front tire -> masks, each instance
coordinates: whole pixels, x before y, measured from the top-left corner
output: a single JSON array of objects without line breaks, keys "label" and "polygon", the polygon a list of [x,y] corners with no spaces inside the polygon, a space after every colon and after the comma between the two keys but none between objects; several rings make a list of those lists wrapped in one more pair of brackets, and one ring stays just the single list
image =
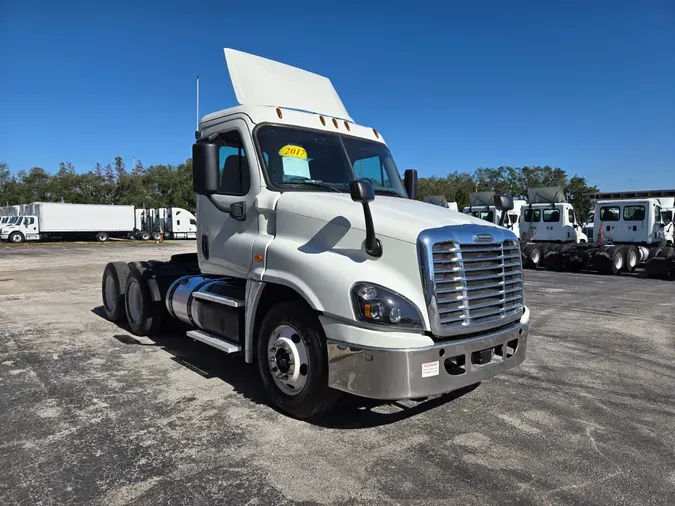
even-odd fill
[{"label": "front tire", "polygon": [[263,319],[257,339],[257,358],[259,370],[264,386],[272,401],[279,409],[299,419],[311,419],[331,409],[339,399],[339,392],[328,387],[328,364],[326,338],[317,316],[304,304],[292,300],[278,304],[270,309]]},{"label": "front tire", "polygon": [[25,241],[25,237],[24,236],[21,232],[15,231],[10,234],[7,240],[11,243],[17,244],[21,243]]}]

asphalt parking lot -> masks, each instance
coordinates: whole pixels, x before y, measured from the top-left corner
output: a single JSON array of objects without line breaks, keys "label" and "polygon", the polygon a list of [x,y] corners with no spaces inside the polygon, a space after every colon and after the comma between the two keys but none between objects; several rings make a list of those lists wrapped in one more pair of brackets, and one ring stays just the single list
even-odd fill
[{"label": "asphalt parking lot", "polygon": [[254,367],[172,332],[156,339],[137,338],[101,317],[100,284],[102,269],[107,261],[159,258],[194,250],[194,241],[161,244],[60,245],[0,246],[0,505],[311,504],[539,504],[544,505],[675,504],[675,283],[632,277],[526,271],[526,301],[532,312],[528,357],[520,367],[464,393],[424,402],[376,403],[345,397],[334,414],[315,424],[292,420],[268,407]]}]

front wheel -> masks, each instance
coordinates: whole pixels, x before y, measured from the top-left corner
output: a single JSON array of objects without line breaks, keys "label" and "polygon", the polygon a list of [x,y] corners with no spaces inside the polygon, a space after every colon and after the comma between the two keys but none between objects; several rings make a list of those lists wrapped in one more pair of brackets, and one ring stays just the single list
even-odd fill
[{"label": "front wheel", "polygon": [[309,419],[327,411],[334,406],[339,397],[339,392],[328,387],[328,365],[326,339],[318,318],[307,306],[298,302],[281,302],[269,310],[263,319],[257,341],[257,358],[260,374],[266,390],[274,404],[280,409],[299,419]]},{"label": "front wheel", "polygon": [[15,231],[10,234],[8,238],[8,241],[15,244],[21,243],[25,241],[25,237],[24,236],[21,232]]}]

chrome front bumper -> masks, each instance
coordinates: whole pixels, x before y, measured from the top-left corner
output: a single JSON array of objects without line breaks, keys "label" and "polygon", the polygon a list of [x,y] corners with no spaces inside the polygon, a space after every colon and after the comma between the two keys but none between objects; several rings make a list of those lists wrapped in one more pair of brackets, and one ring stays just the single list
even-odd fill
[{"label": "chrome front bumper", "polygon": [[441,342],[425,348],[405,349],[377,348],[352,345],[328,339],[329,375],[329,387],[364,397],[391,400],[432,396],[447,393],[486,380],[521,364],[525,358],[528,330],[528,323],[517,323],[505,329],[478,337]]}]

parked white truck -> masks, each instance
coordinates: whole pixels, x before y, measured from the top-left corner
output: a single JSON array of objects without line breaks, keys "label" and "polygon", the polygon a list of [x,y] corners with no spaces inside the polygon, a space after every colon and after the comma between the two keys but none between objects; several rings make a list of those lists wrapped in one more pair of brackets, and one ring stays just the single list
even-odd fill
[{"label": "parked white truck", "polygon": [[[177,255],[169,261],[108,263],[101,278],[104,313],[111,321],[126,321],[134,335],[157,333],[163,318],[176,318],[193,328],[186,335],[226,353],[242,353],[245,362],[255,363],[271,400],[281,409],[299,418],[310,418],[332,407],[340,391],[378,399],[416,398],[441,394],[483,381],[520,364],[525,359],[529,314],[523,300],[523,279],[517,237],[510,230],[415,200],[415,171],[406,171],[405,189],[389,149],[377,130],[353,123],[329,79],[287,65],[226,48],[225,55],[237,99],[241,105],[205,116],[200,122],[193,148],[194,188],[197,194],[197,254]],[[507,210],[513,203],[506,197],[498,199],[497,206]]]},{"label": "parked white truck", "polygon": [[0,240],[18,243],[26,241],[36,241],[54,238],[87,239],[93,238],[102,242],[106,241],[111,237],[126,237],[133,233],[135,228],[134,206],[51,203],[33,203],[22,207],[22,215],[13,223],[9,225],[3,225],[0,234]]},{"label": "parked white truck", "polygon": [[566,244],[587,242],[588,238],[583,232],[572,205],[567,200],[561,187],[541,187],[528,189],[528,204],[522,207],[519,219],[520,223],[520,241],[526,268],[536,268],[545,261],[550,268],[557,269],[555,262],[556,257],[551,257],[550,253],[558,250]]},{"label": "parked white truck", "polygon": [[520,236],[519,229],[519,219],[522,207],[528,203],[524,200],[520,199],[513,200],[514,204],[513,209],[507,212],[502,225],[502,214],[494,205],[495,191],[479,192],[471,193],[469,197],[470,201],[470,206],[464,208],[462,213],[476,217],[495,224],[499,224],[511,230],[518,236]]},{"label": "parked white truck", "polygon": [[594,234],[597,240],[590,244],[581,244],[561,249],[558,253],[560,267],[567,270],[591,270],[609,274],[619,274],[623,272],[633,272],[639,265],[644,265],[650,277],[666,277],[675,276],[675,250],[673,246],[672,228],[665,223],[662,204],[672,205],[672,198],[654,198],[621,198],[596,201],[594,215]]}]

